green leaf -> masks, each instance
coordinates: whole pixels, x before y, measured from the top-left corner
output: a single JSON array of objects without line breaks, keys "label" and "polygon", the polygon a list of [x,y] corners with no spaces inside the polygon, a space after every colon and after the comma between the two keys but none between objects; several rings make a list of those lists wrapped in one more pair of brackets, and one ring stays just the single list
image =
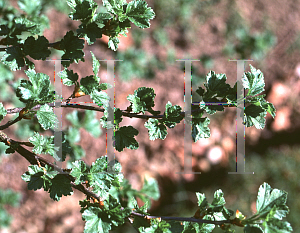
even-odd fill
[{"label": "green leaf", "polygon": [[77,30],[76,31],[78,35],[80,38],[84,37],[88,44],[89,45],[93,44],[96,40],[97,38],[101,38],[103,33],[102,29],[94,22],[86,24],[81,24]]},{"label": "green leaf", "polygon": [[32,35],[25,40],[24,47],[24,53],[29,56],[36,60],[45,60],[51,53],[52,52],[48,49],[49,43],[49,41],[43,36],[38,36],[37,41]]},{"label": "green leaf", "polygon": [[19,0],[18,3],[18,7],[19,5],[20,10],[24,11],[29,15],[33,16],[35,15],[39,15],[42,8],[42,4],[40,0]]},{"label": "green leaf", "polygon": [[155,200],[158,200],[160,198],[160,194],[158,185],[157,181],[153,178],[145,179],[144,177],[144,184],[141,190],[141,193],[145,194],[146,196],[150,197]]},{"label": "green leaf", "polygon": [[96,113],[95,111],[91,111],[87,110],[86,112],[85,110],[85,115],[83,121],[83,125],[82,123],[83,128],[87,130],[92,136],[96,138],[100,136],[102,132],[101,127],[100,129],[100,124],[99,120],[96,119]]},{"label": "green leaf", "polygon": [[84,22],[86,22],[90,20],[93,16],[94,13],[97,8],[97,4],[93,1],[89,1],[85,0],[81,1],[68,0],[68,4],[71,6],[74,11],[72,11],[69,15],[69,17],[73,20],[80,20]]},{"label": "green leaf", "polygon": [[[205,102],[209,102],[204,99],[207,99],[212,98],[217,96],[220,97],[224,97],[229,90],[231,89],[230,85],[226,83],[226,80],[227,78],[225,74],[217,74],[213,71],[211,71],[207,74],[206,79],[206,83],[204,84],[205,88],[206,86],[207,92],[203,99]],[[201,94],[201,91],[200,90],[197,92],[200,92],[199,94]]]},{"label": "green leaf", "polygon": [[7,111],[4,107],[1,101],[0,103],[0,123],[2,121],[7,114]]},{"label": "green leaf", "polygon": [[126,10],[126,15],[130,21],[140,28],[148,28],[151,26],[150,25],[149,21],[155,17],[155,14],[153,10],[149,7],[147,7],[147,2],[139,0],[137,1],[132,1],[128,3]]},{"label": "green leaf", "polygon": [[264,86],[265,86],[263,73],[258,69],[254,68],[250,63],[250,68],[251,72],[249,72],[245,73],[242,80],[244,88],[249,90],[247,94],[247,96],[253,96],[258,94],[264,91]]},{"label": "green leaf", "polygon": [[34,148],[32,150],[34,153],[39,154],[49,154],[53,157],[58,161],[62,161],[65,159],[57,157],[56,151],[59,151],[59,147],[55,147],[53,142],[54,140],[54,136],[46,137],[43,136],[36,132],[35,131],[33,136],[29,138],[29,143],[30,141],[33,145],[34,143]]},{"label": "green leaf", "polygon": [[63,60],[71,60],[69,61],[62,61],[63,66],[67,67],[72,63],[75,61],[77,64],[79,61],[80,60],[84,62],[84,54],[83,50],[84,46],[84,41],[83,39],[79,39],[78,36],[75,36],[73,31],[68,31],[64,37],[61,41],[60,48],[63,49],[65,53],[63,54],[62,59]]},{"label": "green leaf", "polygon": [[28,171],[24,173],[21,177],[24,181],[28,182],[28,189],[31,190],[37,190],[42,188],[43,186],[44,188],[44,180],[42,177],[44,174],[44,170],[40,167],[36,165],[31,165],[28,167]]},{"label": "green leaf", "polygon": [[280,190],[276,189],[272,189],[270,185],[266,183],[264,183],[260,186],[257,198],[256,205],[257,213],[262,216],[266,215],[271,211],[274,206],[276,206],[278,210],[286,210],[287,192]]},{"label": "green leaf", "polygon": [[109,21],[107,20],[111,20],[113,17],[110,13],[99,13],[95,14],[94,18],[94,22],[98,23],[103,24],[103,26]]},{"label": "green leaf", "polygon": [[213,200],[212,205],[225,205],[226,203],[224,198],[224,194],[222,190],[220,189],[216,191],[215,191],[214,195],[214,199]]},{"label": "green leaf", "polygon": [[24,60],[24,56],[25,56],[22,51],[21,48],[15,47],[8,47],[5,52],[5,53],[1,59],[1,60],[4,64],[9,66],[9,68],[13,71],[20,70],[25,64]]},{"label": "green leaf", "polygon": [[108,48],[113,49],[111,50],[116,51],[118,49],[118,45],[120,42],[118,38],[119,37],[110,37],[108,43]]},{"label": "green leaf", "polygon": [[58,172],[53,170],[53,168],[52,168],[47,165],[43,168],[38,166],[39,165],[30,165],[27,172],[26,172],[21,176],[24,181],[28,182],[28,189],[31,190],[37,190],[43,187],[45,191],[48,191],[51,185],[52,185],[52,181],[51,180],[56,176]]},{"label": "green leaf", "polygon": [[78,161],[72,162],[72,170],[70,174],[72,176],[77,179],[73,182],[77,185],[86,180],[85,178],[88,173],[88,170],[84,161],[80,160],[76,160]]},{"label": "green leaf", "polygon": [[196,142],[201,138],[209,138],[210,136],[210,130],[208,126],[210,122],[210,119],[206,117],[204,118],[193,118],[192,121],[192,137],[194,142]]},{"label": "green leaf", "polygon": [[70,126],[71,127],[68,127],[67,135],[67,139],[68,139],[70,143],[74,144],[80,141],[80,137],[81,139],[79,128]]},{"label": "green leaf", "polygon": [[250,127],[254,125],[257,129],[263,129],[265,125],[265,121],[266,111],[260,106],[255,105],[251,104],[245,108],[244,115],[245,113],[244,119],[244,123],[246,127]]},{"label": "green leaf", "polygon": [[131,212],[130,208],[120,208],[122,207],[118,201],[110,195],[109,198],[104,200],[104,207],[103,209],[91,206],[84,210],[82,217],[86,222],[85,227],[85,233],[93,233],[98,232],[109,233],[109,230],[114,230],[117,226],[122,225],[125,221],[125,219],[129,216]]},{"label": "green leaf", "polygon": [[127,4],[126,0],[102,0],[104,8],[105,6],[107,10],[107,11],[113,14],[119,15],[122,14],[123,10],[123,5]]},{"label": "green leaf", "polygon": [[103,91],[100,91],[96,89],[94,89],[90,95],[90,96],[94,103],[95,103],[99,106],[104,106],[104,108],[106,108],[110,105],[109,104],[110,99],[107,93]]},{"label": "green leaf", "polygon": [[50,187],[50,192],[49,190],[50,196],[51,198],[56,201],[59,201],[63,194],[65,196],[72,195],[73,193],[72,187],[70,181],[65,175],[61,174],[57,174],[51,181],[52,183]]},{"label": "green leaf", "polygon": [[154,107],[154,99],[156,95],[153,88],[141,87],[134,91],[134,95],[128,95],[127,99],[132,103],[132,109],[134,113],[139,113],[141,112],[146,113],[144,112],[153,107]]},{"label": "green leaf", "polygon": [[198,87],[198,89],[196,91],[197,95],[198,94],[202,97],[204,95],[205,91],[202,87]]},{"label": "green leaf", "polygon": [[64,70],[59,72],[58,75],[63,81],[63,84],[69,86],[71,86],[77,83],[78,78],[78,74],[73,72],[73,70],[68,70],[66,67]]},{"label": "green leaf", "polygon": [[80,81],[80,90],[81,90],[87,95],[91,94],[95,88],[96,89],[99,86],[99,82],[96,81],[93,75],[92,75],[84,77]]},{"label": "green leaf", "polygon": [[159,124],[159,123],[158,119],[149,118],[147,122],[145,122],[145,126],[148,130],[148,132],[150,140],[154,140],[159,138],[160,139],[164,140],[166,138],[167,134],[167,129],[165,125],[163,124]]},{"label": "green leaf", "polygon": [[263,225],[265,228],[265,232],[284,233],[289,233],[293,232],[293,231],[292,227],[290,223],[286,221],[280,221],[273,219],[272,220],[264,222]]},{"label": "green leaf", "polygon": [[115,133],[115,147],[117,151],[121,152],[125,148],[134,149],[136,149],[140,146],[134,137],[134,136],[138,135],[138,130],[137,130],[131,126],[124,126],[118,129]]},{"label": "green leaf", "polygon": [[43,104],[37,112],[37,117],[38,121],[41,125],[43,129],[56,128],[58,123],[58,120],[51,107],[48,106],[50,105],[45,104],[44,106]]},{"label": "green leaf", "polygon": [[20,35],[24,32],[29,32],[33,35],[36,35],[40,33],[40,28],[39,30],[38,24],[24,17],[19,17],[21,18],[15,18],[14,20],[13,31],[11,32],[11,36]]},{"label": "green leaf", "polygon": [[270,112],[270,115],[274,118],[276,116],[275,112],[276,110],[273,104],[266,101],[264,101],[261,105],[269,114]]},{"label": "green leaf", "polygon": [[21,82],[18,88],[17,89],[16,94],[20,101],[27,103],[30,101],[35,103],[36,104],[40,104],[49,103],[54,101],[54,94],[50,89],[50,83],[49,76],[45,74],[41,73],[37,73],[33,70],[29,70],[25,71],[26,75],[29,77],[29,81],[27,80],[21,80]]},{"label": "green leaf", "polygon": [[105,111],[103,116],[101,117],[100,122],[103,128],[112,128],[113,126],[111,122],[110,121],[109,125],[107,121],[109,116],[113,116],[111,115],[114,114],[113,117],[114,119],[115,129],[118,129],[119,127],[120,121],[121,123],[123,119],[122,116],[122,111],[118,108],[114,108],[114,112],[112,112],[111,108],[108,108],[108,111]]},{"label": "green leaf", "polygon": [[100,77],[98,75],[100,67],[100,63],[95,56],[92,51],[91,51],[93,66],[94,79],[99,83],[100,81]]},{"label": "green leaf", "polygon": [[111,229],[111,223],[102,221],[102,219],[98,217],[101,213],[102,212],[100,208],[92,207],[90,207],[84,211],[82,215],[82,218],[86,221],[84,231],[84,233],[96,233],[94,232],[108,233]]},{"label": "green leaf", "polygon": [[185,117],[181,115],[182,108],[178,105],[176,105],[172,106],[171,102],[169,100],[165,107],[166,109],[165,114],[164,112],[164,117],[161,122],[163,122],[166,126],[170,128],[174,128],[176,124],[176,123],[180,123],[180,121]]},{"label": "green leaf", "polygon": [[206,195],[198,192],[196,192],[197,200],[198,200],[198,204],[200,212],[201,213],[203,211],[205,211],[208,204],[207,200],[205,196]]},{"label": "green leaf", "polygon": [[139,232],[144,233],[154,233],[158,232],[165,233],[173,233],[168,229],[172,226],[164,220],[161,220],[161,221],[157,219],[150,219],[151,223],[150,227],[141,227],[139,228]]},{"label": "green leaf", "polygon": [[88,178],[89,183],[93,188],[93,192],[105,199],[107,198],[109,193],[108,192],[111,187],[112,183],[114,183],[114,186],[119,186],[119,184],[122,180],[124,176],[120,173],[121,169],[121,166],[117,165],[120,164],[116,161],[113,171],[114,173],[108,172],[107,165],[108,167],[107,160],[107,156],[103,156],[99,158],[94,162],[93,162],[89,172],[87,175],[87,180]]},{"label": "green leaf", "polygon": [[69,153],[70,155],[70,159],[68,161],[70,162],[78,160],[84,157],[85,157],[85,150],[83,150],[83,148],[79,145],[77,145],[71,144],[72,148],[71,152]]}]

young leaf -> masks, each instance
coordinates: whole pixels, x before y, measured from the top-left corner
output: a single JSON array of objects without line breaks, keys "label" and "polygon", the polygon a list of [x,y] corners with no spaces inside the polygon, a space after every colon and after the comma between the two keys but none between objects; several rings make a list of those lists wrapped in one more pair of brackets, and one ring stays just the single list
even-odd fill
[{"label": "young leaf", "polygon": [[93,188],[93,192],[104,198],[108,198],[108,192],[111,187],[113,182],[114,187],[115,186],[119,186],[119,184],[122,180],[124,175],[120,174],[119,174],[121,170],[121,166],[116,165],[118,164],[117,162],[113,168],[115,173],[117,174],[114,174],[108,173],[107,168],[108,164],[107,163],[107,156],[103,156],[99,158],[92,164],[92,165],[87,175],[87,180],[88,178],[89,183]]},{"label": "young leaf", "polygon": [[85,177],[87,174],[88,170],[84,161],[80,160],[76,160],[78,161],[72,162],[72,170],[70,174],[72,176],[77,179],[73,182],[77,185],[85,181]]},{"label": "young leaf", "polygon": [[263,73],[258,69],[254,68],[250,63],[250,68],[251,72],[249,72],[245,73],[242,80],[244,88],[249,90],[247,94],[247,96],[253,96],[258,94],[264,91],[264,86],[265,86]]},{"label": "young leaf", "polygon": [[54,94],[50,89],[50,83],[49,76],[45,74],[41,73],[37,73],[33,70],[29,70],[25,71],[26,75],[29,77],[29,81],[27,80],[21,80],[21,82],[18,88],[17,89],[16,94],[17,96],[22,102],[27,103],[30,101],[39,104],[49,103],[54,101]]},{"label": "young leaf", "polygon": [[208,126],[210,122],[210,119],[206,117],[204,118],[193,118],[192,123],[192,137],[194,142],[196,142],[201,138],[209,138],[210,136],[210,130]]},{"label": "young leaf", "polygon": [[134,95],[128,95],[127,99],[132,103],[132,109],[134,113],[139,113],[141,112],[146,113],[144,112],[153,107],[154,107],[154,99],[156,95],[153,88],[141,87],[134,91]]},{"label": "young leaf", "polygon": [[108,108],[109,104],[110,98],[106,92],[97,90],[98,89],[93,89],[93,90],[90,95],[90,96],[94,103],[95,103],[99,106],[104,106],[105,109]]},{"label": "young leaf", "polygon": [[110,195],[108,199],[104,200],[104,208],[97,208],[92,206],[85,210],[84,211],[82,215],[82,218],[86,221],[84,233],[94,233],[98,232],[109,233],[109,230],[114,230],[117,226],[122,225],[125,221],[125,219],[129,216],[131,212],[131,208],[120,208],[122,207],[118,201]]},{"label": "young leaf", "polygon": [[91,50],[92,59],[93,63],[93,67],[94,79],[98,82],[100,82],[100,77],[98,75],[100,67],[100,63],[95,56]]},{"label": "young leaf", "polygon": [[185,117],[181,115],[182,108],[178,105],[176,105],[172,106],[172,104],[169,100],[165,107],[166,109],[165,113],[164,114],[165,117],[161,120],[166,126],[170,128],[174,128],[176,124],[176,123],[180,123],[180,121]]},{"label": "young leaf", "polygon": [[49,154],[54,157],[57,161],[64,161],[65,158],[59,158],[56,153],[59,149],[59,147],[55,147],[53,143],[54,137],[54,136],[49,137],[45,137],[36,132],[35,131],[33,136],[29,138],[29,143],[30,141],[33,145],[34,143],[34,147],[31,151],[37,154]]},{"label": "young leaf", "polygon": [[128,3],[126,10],[126,15],[130,21],[140,28],[148,28],[151,26],[150,25],[149,21],[155,17],[155,14],[153,10],[149,7],[147,7],[147,3],[145,1],[139,0],[137,1],[132,1]]},{"label": "young leaf", "polygon": [[31,190],[37,190],[41,188],[44,188],[45,192],[46,190],[47,192],[52,184],[52,181],[51,181],[58,173],[58,172],[53,170],[51,167],[45,166],[45,170],[37,165],[31,165],[28,167],[28,171],[26,172],[21,176],[24,181],[28,182],[28,189]]},{"label": "young leaf", "polygon": [[56,128],[58,123],[58,120],[51,107],[48,106],[50,105],[45,104],[44,106],[43,104],[37,112],[37,118],[43,129]]},{"label": "young leaf", "polygon": [[66,68],[62,71],[61,71],[57,74],[59,78],[60,77],[63,81],[63,84],[67,86],[71,86],[77,83],[78,78],[78,74],[73,72],[73,70],[69,70]]},{"label": "young leaf", "polygon": [[164,140],[166,138],[167,134],[167,129],[165,125],[163,124],[159,124],[159,123],[158,119],[149,118],[147,122],[145,122],[145,126],[148,130],[148,132],[150,140],[160,139]]}]

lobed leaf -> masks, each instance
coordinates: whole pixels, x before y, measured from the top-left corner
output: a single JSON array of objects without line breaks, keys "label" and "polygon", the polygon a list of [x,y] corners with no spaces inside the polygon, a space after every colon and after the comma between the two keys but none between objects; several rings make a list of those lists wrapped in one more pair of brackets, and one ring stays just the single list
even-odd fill
[{"label": "lobed leaf", "polygon": [[148,129],[149,139],[151,140],[160,139],[164,140],[166,138],[167,134],[167,129],[165,125],[163,124],[159,124],[159,123],[158,119],[149,118],[147,122],[145,122],[144,126]]},{"label": "lobed leaf", "polygon": [[245,73],[242,80],[244,88],[249,90],[248,91],[247,96],[253,96],[258,94],[264,91],[264,86],[265,86],[263,73],[258,69],[254,68],[250,63],[250,68],[251,72],[249,72]]},{"label": "lobed leaf", "polygon": [[58,120],[51,107],[48,106],[50,105],[45,104],[44,106],[43,104],[37,112],[37,117],[38,121],[42,127],[43,129],[56,128],[58,123]]},{"label": "lobed leaf", "polygon": [[138,130],[137,130],[131,126],[122,126],[124,127],[120,127],[116,132],[115,130],[115,147],[117,151],[121,152],[124,148],[135,149],[136,149],[140,146],[134,137],[134,136],[138,135]]}]

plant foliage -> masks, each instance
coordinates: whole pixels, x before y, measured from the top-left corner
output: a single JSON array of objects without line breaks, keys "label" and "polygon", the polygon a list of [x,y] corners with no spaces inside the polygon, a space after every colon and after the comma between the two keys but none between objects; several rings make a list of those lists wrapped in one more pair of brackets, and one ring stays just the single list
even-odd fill
[{"label": "plant foliage", "polygon": [[[287,195],[285,191],[271,188],[267,183],[263,183],[259,188],[256,204],[257,213],[247,219],[239,210],[234,211],[226,208],[224,195],[221,189],[216,191],[212,202],[208,203],[204,193],[196,193],[199,208],[191,218],[179,217],[151,216],[147,211],[151,205],[151,199],[157,200],[160,196],[157,182],[153,179],[144,180],[144,185],[140,191],[133,189],[121,172],[121,164],[117,161],[112,167],[106,155],[101,157],[89,165],[81,160],[84,155],[83,149],[74,143],[80,142],[79,130],[82,126],[96,138],[101,134],[100,124],[107,129],[114,128],[114,148],[121,153],[125,148],[136,149],[140,146],[134,137],[140,132],[132,126],[119,126],[124,117],[139,117],[147,120],[144,125],[148,132],[150,140],[165,139],[167,135],[167,130],[173,128],[184,119],[185,114],[179,105],[173,105],[169,100],[166,104],[164,113],[154,110],[156,93],[152,87],[140,87],[126,98],[131,103],[126,110],[112,109],[109,105],[110,98],[105,90],[112,87],[107,83],[101,83],[98,74],[100,63],[92,52],[93,66],[93,74],[79,79],[79,75],[68,68],[73,62],[85,61],[83,49],[86,41],[89,46],[104,35],[109,36],[108,47],[114,51],[118,49],[119,35],[126,35],[132,23],[142,29],[150,27],[150,21],[155,15],[153,10],[143,0],[134,0],[128,3],[124,0],[102,0],[105,11],[100,13],[98,4],[92,0],[67,0],[70,10],[69,17],[81,23],[76,31],[68,31],[60,41],[51,44],[44,36],[40,34],[47,25],[40,0],[31,1],[19,0],[19,7],[25,14],[18,14],[14,8],[8,7],[0,1],[1,12],[6,16],[1,19],[0,31],[2,50],[1,69],[14,71],[26,67],[25,73],[29,79],[22,79],[16,86],[16,96],[25,107],[17,109],[7,109],[0,102],[0,122],[10,113],[19,113],[16,119],[0,126],[0,141],[7,146],[6,154],[17,152],[29,161],[28,170],[22,175],[22,179],[27,182],[29,191],[43,189],[50,194],[51,199],[58,201],[64,196],[73,195],[73,188],[85,193],[86,198],[80,202],[82,218],[85,222],[84,233],[108,232],[117,228],[126,222],[130,222],[139,232],[168,232],[205,233],[212,232],[215,227],[219,227],[225,232],[234,232],[232,226],[244,227],[244,232],[275,232],[280,233],[293,232],[289,223],[283,220],[289,210],[286,205]],[[265,128],[265,115],[269,113],[275,118],[275,109],[272,103],[267,102],[262,94],[265,85],[263,73],[250,65],[250,71],[244,74],[242,83],[247,92],[247,96],[237,97],[237,83],[232,87],[226,83],[226,75],[211,71],[207,74],[204,88],[199,86],[196,92],[201,98],[201,105],[192,105],[192,138],[195,143],[201,138],[210,138],[209,119],[204,114],[212,115],[218,111],[224,111],[224,105],[210,105],[206,103],[221,102],[235,108],[240,97],[245,103],[244,122],[246,127],[254,126],[259,129]],[[49,48],[63,50],[62,61],[64,68],[58,75],[66,86],[74,86],[74,92],[68,100],[84,95],[89,95],[99,108],[80,107],[87,110],[84,114],[75,111],[65,116],[73,125],[63,132],[61,158],[57,153],[60,149],[54,146],[54,136],[48,137],[35,132],[26,142],[18,142],[10,138],[2,131],[17,122],[26,119],[32,120],[36,119],[43,130],[55,129],[59,121],[52,110],[55,100],[55,94],[51,88],[49,77],[45,74],[36,72],[33,60],[44,60],[52,54]],[[68,157],[68,168],[63,168],[44,159],[40,154],[49,154],[57,161],[65,161]],[[7,194],[0,193],[0,207],[6,203],[12,203]],[[95,111],[104,112],[100,122],[95,119]],[[145,204],[139,208],[136,200],[138,196]],[[8,220],[0,220],[1,226],[8,225]],[[108,123],[107,119],[113,115],[114,123]],[[71,107],[67,100],[61,107]],[[22,145],[33,147],[31,151],[25,149]],[[11,80],[10,75],[6,75],[7,80]],[[13,17],[7,16],[13,13]]]}]

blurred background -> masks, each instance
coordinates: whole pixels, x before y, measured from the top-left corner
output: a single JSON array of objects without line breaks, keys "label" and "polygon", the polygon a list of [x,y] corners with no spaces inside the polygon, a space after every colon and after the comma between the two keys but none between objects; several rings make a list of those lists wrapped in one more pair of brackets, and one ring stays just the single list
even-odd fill
[{"label": "blurred background", "polygon": [[[99,60],[110,59],[124,60],[115,64],[116,85],[116,106],[124,111],[129,105],[129,101],[125,98],[140,86],[153,87],[156,94],[154,110],[164,111],[167,101],[184,107],[184,62],[176,62],[176,59],[200,59],[201,61],[192,63],[193,92],[205,81],[206,74],[211,70],[217,73],[225,73],[231,87],[236,81],[236,63],[228,60],[241,59],[254,60],[245,64],[245,71],[249,71],[249,64],[262,71],[265,78],[265,98],[277,108],[275,120],[268,114],[265,128],[261,130],[252,127],[245,130],[246,155],[245,162],[247,172],[254,172],[254,175],[230,175],[227,173],[235,171],[236,109],[228,108],[211,116],[211,137],[193,144],[193,171],[203,173],[199,175],[179,175],[175,173],[183,171],[184,152],[183,147],[184,123],[182,122],[172,129],[165,140],[150,141],[142,119],[124,119],[120,126],[131,125],[139,130],[139,134],[136,138],[140,148],[134,151],[128,149],[115,155],[123,167],[124,174],[134,189],[141,189],[144,178],[155,178],[158,182],[161,194],[160,199],[152,202],[150,213],[154,215],[192,217],[198,208],[195,192],[204,193],[210,203],[213,199],[214,192],[219,189],[223,190],[227,208],[234,211],[238,210],[249,217],[256,212],[255,203],[259,186],[265,182],[269,183],[271,187],[287,191],[290,213],[286,218],[292,225],[295,232],[300,228],[299,220],[300,216],[299,184],[300,144],[299,96],[300,90],[300,1],[247,0],[147,0],[148,5],[153,8],[156,15],[149,29],[139,29],[134,26],[130,29],[127,37],[121,37],[118,51],[114,52],[107,48],[107,40],[105,36],[90,46],[85,46],[85,64],[80,62],[69,67],[78,73],[80,78],[92,74],[91,50]],[[21,176],[27,169],[28,163],[19,154],[4,155],[5,146],[0,144],[1,159],[0,170],[0,218],[3,226],[0,232],[32,233],[39,232],[83,232],[84,224],[81,217],[78,201],[84,198],[84,195],[76,191],[72,197],[64,197],[56,204],[45,191],[29,191]],[[74,134],[73,143],[80,146],[73,156],[90,164],[98,157],[105,155],[105,130],[101,129],[98,121],[93,122],[94,131],[79,130],[73,125],[74,117],[72,109],[64,109],[63,127],[72,126],[68,131]],[[49,19],[43,33],[50,43],[58,41],[70,30],[75,31],[79,24],[68,18],[69,8],[65,1],[40,1],[41,10]],[[0,64],[0,100],[6,108],[22,107],[23,103],[19,102],[8,83],[26,77],[23,70],[12,73]],[[36,121],[22,121],[5,131],[13,139],[26,141],[36,130],[50,136],[52,132],[44,132],[37,126]],[[54,65],[50,62],[35,61],[36,71],[48,74],[53,82]],[[12,7],[19,9],[17,1],[1,1],[1,9]],[[106,64],[101,61],[100,75],[101,81],[106,82]],[[65,87],[63,99],[67,98],[73,93],[73,88]],[[60,58],[60,52],[52,50],[51,59]],[[118,232],[136,232],[127,225]],[[90,102],[88,97],[80,97],[73,102]],[[101,113],[91,113],[97,120],[101,117]],[[8,212],[13,218],[10,222],[4,211]],[[85,111],[78,111],[84,120]],[[16,118],[10,114],[5,121]],[[15,203],[14,207],[5,203]],[[243,231],[235,228],[237,233]],[[95,1],[101,5],[103,1]],[[221,232],[217,229],[213,232]]]}]

